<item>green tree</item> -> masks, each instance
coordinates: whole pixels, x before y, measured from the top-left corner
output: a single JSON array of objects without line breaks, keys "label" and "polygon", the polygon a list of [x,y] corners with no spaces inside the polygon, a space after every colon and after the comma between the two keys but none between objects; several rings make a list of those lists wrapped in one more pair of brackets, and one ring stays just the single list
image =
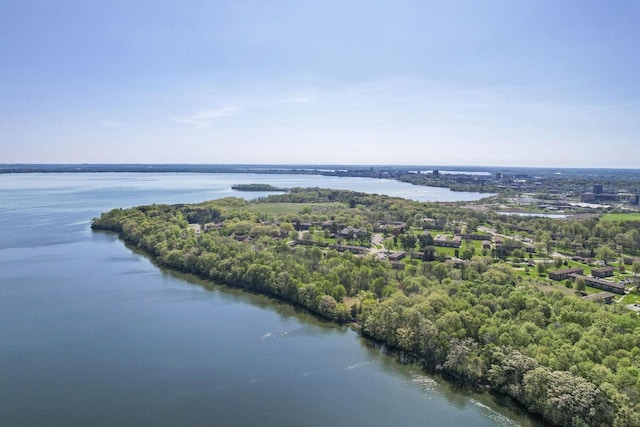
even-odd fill
[{"label": "green tree", "polygon": [[447,269],[445,265],[443,263],[439,262],[433,268],[433,273],[438,281],[441,282],[447,275]]},{"label": "green tree", "polygon": [[317,306],[318,310],[324,315],[331,318],[335,319],[337,314],[336,310],[338,305],[336,301],[332,296],[327,295],[323,295],[318,297]]},{"label": "green tree", "polygon": [[609,246],[608,245],[604,245],[599,247],[596,253],[596,258],[601,260],[607,265],[609,261],[613,260],[616,258],[616,254],[614,250]]},{"label": "green tree", "polygon": [[467,233],[473,233],[477,231],[477,228],[479,224],[479,221],[475,218],[469,218],[467,221],[467,225],[466,229]]},{"label": "green tree", "polygon": [[423,260],[428,262],[430,261],[434,261],[435,259],[435,249],[433,246],[429,246],[424,249],[423,256]]},{"label": "green tree", "polygon": [[561,257],[557,256],[558,257],[554,257],[554,264],[557,269],[561,268],[563,264],[563,259]]},{"label": "green tree", "polygon": [[371,243],[371,239],[372,233],[368,231],[365,229],[359,229],[356,236],[359,243],[362,246],[368,247]]},{"label": "green tree", "polygon": [[632,265],[632,270],[634,273],[634,277],[637,282],[637,276],[640,272],[640,261],[634,261]]},{"label": "green tree", "polygon": [[433,245],[433,238],[430,233],[423,233],[418,236],[418,243],[421,251],[425,251],[426,248]]},{"label": "green tree", "polygon": [[417,239],[415,235],[409,233],[400,236],[400,241],[402,248],[406,250],[406,251],[410,251],[413,250],[417,242]]},{"label": "green tree", "polygon": [[518,260],[524,257],[524,253],[523,250],[518,248],[519,249],[514,249],[511,254],[513,258]]},{"label": "green tree", "polygon": [[547,268],[547,266],[545,262],[543,261],[541,261],[536,263],[536,269],[539,275],[542,276],[545,272]]}]

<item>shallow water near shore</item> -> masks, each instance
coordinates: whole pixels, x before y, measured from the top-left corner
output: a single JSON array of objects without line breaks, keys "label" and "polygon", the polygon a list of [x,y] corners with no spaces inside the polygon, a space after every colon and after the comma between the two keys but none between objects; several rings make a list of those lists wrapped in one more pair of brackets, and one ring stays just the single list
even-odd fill
[{"label": "shallow water near shore", "polygon": [[[149,259],[127,248],[114,234],[90,231],[90,219],[112,208],[154,203],[197,202],[223,196],[254,196],[230,191],[231,183],[265,182],[280,186],[288,177],[274,176],[272,181],[234,175],[227,181],[216,181],[216,175],[192,174],[154,176],[141,174],[35,174],[16,176],[0,176],[0,359],[0,425],[63,426],[153,425],[296,426],[348,425],[353,426],[441,426],[462,425],[485,426],[538,426],[536,422],[514,408],[499,405],[490,395],[470,393],[424,373],[417,364],[399,362],[397,357],[346,327],[329,323],[279,301],[159,269]],[[318,183],[302,185],[328,186],[321,176]],[[375,185],[377,179],[364,184]]]}]

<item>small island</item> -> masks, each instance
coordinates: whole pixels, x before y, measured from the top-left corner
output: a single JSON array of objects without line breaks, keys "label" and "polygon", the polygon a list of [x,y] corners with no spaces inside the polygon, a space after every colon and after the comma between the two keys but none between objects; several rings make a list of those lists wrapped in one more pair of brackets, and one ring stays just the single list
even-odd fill
[{"label": "small island", "polygon": [[288,190],[285,188],[281,188],[273,186],[269,184],[264,184],[254,183],[252,184],[236,184],[232,185],[232,189],[237,191],[254,192],[285,192]]},{"label": "small island", "polygon": [[432,372],[438,371],[454,381],[508,396],[552,425],[581,426],[640,426],[640,327],[637,284],[640,271],[640,223],[635,216],[594,216],[566,219],[499,214],[498,208],[482,210],[460,203],[422,203],[404,199],[349,191],[314,188],[292,188],[286,193],[250,200],[227,198],[197,204],[155,205],[113,210],[93,220],[92,229],[116,231],[128,244],[144,251],[160,266],[191,273],[215,282],[273,296],[340,323],[351,323],[364,335],[415,356]]}]

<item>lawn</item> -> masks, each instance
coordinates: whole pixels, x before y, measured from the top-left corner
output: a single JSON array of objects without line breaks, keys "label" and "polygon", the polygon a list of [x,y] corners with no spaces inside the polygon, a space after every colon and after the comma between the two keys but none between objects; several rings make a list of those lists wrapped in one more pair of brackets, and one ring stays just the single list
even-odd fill
[{"label": "lawn", "polygon": [[524,278],[532,278],[543,281],[547,282],[549,280],[545,277],[540,277],[534,267],[530,267],[527,269],[526,267],[518,266],[520,267],[515,267],[511,264],[509,264],[512,268],[516,276],[520,276]]},{"label": "lawn", "polygon": [[[598,267],[593,266],[583,263],[567,259],[567,265],[563,265],[560,269],[572,268],[576,267],[583,268],[585,272],[585,274],[589,274],[591,269],[596,268]],[[552,270],[556,270],[555,265]]]},{"label": "lawn", "polygon": [[621,303],[625,305],[628,304],[633,304],[640,303],[640,294],[633,292],[632,293],[625,295]]},{"label": "lawn", "polygon": [[603,290],[602,289],[594,288],[590,286],[586,286],[585,289],[585,293],[589,294],[593,294],[603,292]]},{"label": "lawn", "polygon": [[[445,255],[450,257],[454,257],[456,248],[442,247],[436,247],[438,246],[434,247],[436,253],[441,253]],[[461,255],[463,251],[462,249],[458,249],[459,253],[459,255]]]},{"label": "lawn", "polygon": [[620,221],[640,221],[640,213],[608,213],[601,216],[601,221],[605,222]]},{"label": "lawn", "polygon": [[332,212],[339,209],[347,209],[344,204],[337,202],[330,202],[326,203],[259,203],[251,204],[248,206],[250,210],[256,211],[262,213],[272,215],[279,215],[293,212],[300,213],[303,208],[307,207],[311,208],[312,212]]}]

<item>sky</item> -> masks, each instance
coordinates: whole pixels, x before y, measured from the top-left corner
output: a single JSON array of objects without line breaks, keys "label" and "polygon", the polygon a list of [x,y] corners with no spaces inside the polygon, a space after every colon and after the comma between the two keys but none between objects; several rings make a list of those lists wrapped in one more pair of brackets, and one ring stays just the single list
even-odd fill
[{"label": "sky", "polygon": [[0,2],[0,163],[171,163],[459,165],[640,168],[640,1],[543,0],[529,1],[287,0],[180,1],[4,0]]}]

